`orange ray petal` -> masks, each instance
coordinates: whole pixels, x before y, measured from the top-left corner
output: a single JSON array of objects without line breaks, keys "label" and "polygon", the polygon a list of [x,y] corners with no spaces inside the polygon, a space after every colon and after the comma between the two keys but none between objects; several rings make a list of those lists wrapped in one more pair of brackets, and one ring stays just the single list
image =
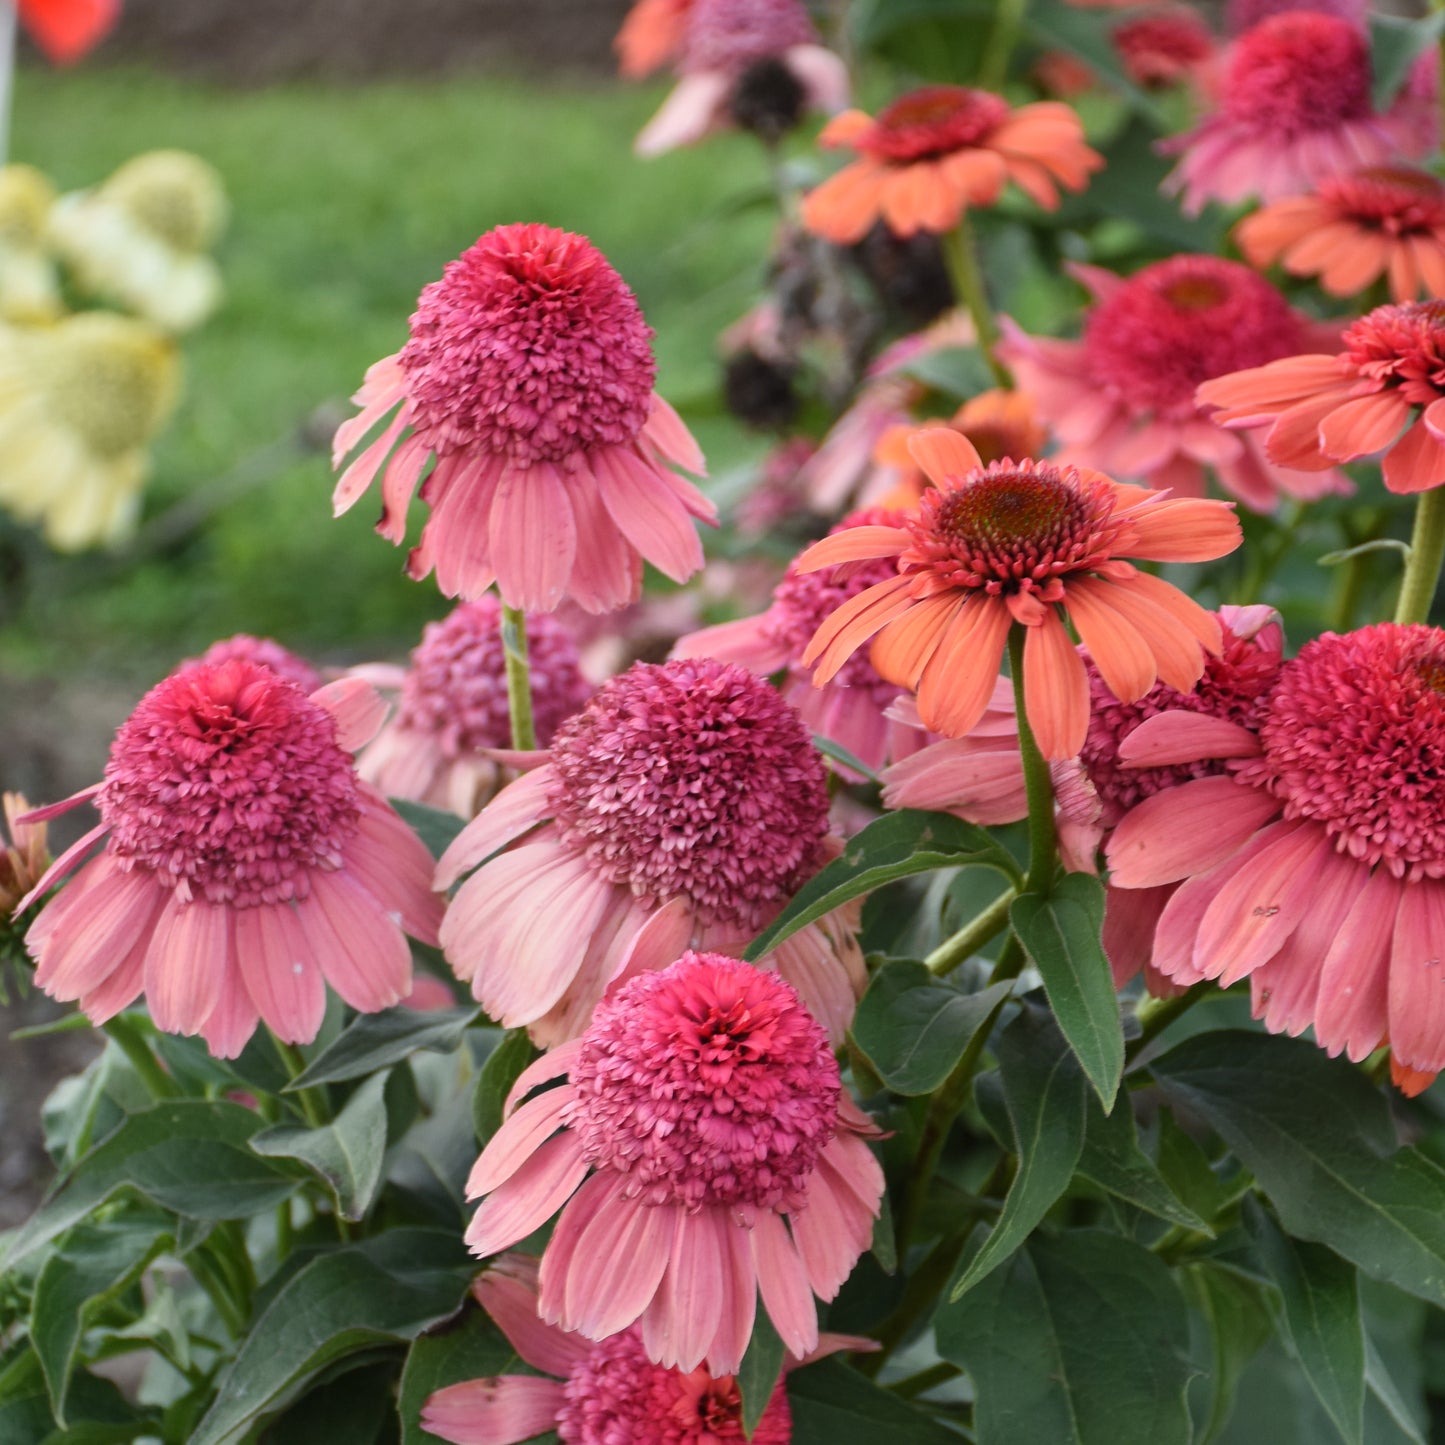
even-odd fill
[{"label": "orange ray petal", "polygon": [[971,442],[961,434],[946,426],[938,425],[919,429],[908,438],[908,449],[934,485],[944,488],[983,466],[981,458]]},{"label": "orange ray petal", "polygon": [[811,572],[844,563],[875,559],[898,554],[907,546],[911,536],[905,529],[876,525],[864,525],[839,531],[813,544],[800,555],[795,565],[800,572]]},{"label": "orange ray petal", "polygon": [[976,725],[988,707],[997,680],[1011,618],[1002,600],[975,592],[951,620],[920,678],[917,700],[919,716],[926,728],[950,737],[962,737]]},{"label": "orange ray petal", "polygon": [[1084,745],[1090,712],[1088,678],[1084,663],[1056,612],[1052,609],[1042,625],[1028,629],[1024,650],[1023,680],[1027,717],[1043,756],[1054,762],[1076,756]]},{"label": "orange ray petal", "polygon": [[851,598],[823,621],[804,653],[803,665],[816,667],[813,680],[815,686],[821,686],[832,678],[849,656],[875,633],[915,604],[911,592],[911,578],[896,577],[875,585]]},{"label": "orange ray petal", "polygon": [[1065,608],[1106,685],[1116,698],[1125,703],[1136,701],[1152,689],[1157,679],[1157,669],[1153,652],[1126,619],[1108,604],[1107,583],[1098,591],[1070,586],[1066,589]]},{"label": "orange ray petal", "polygon": [[933,654],[946,627],[963,607],[966,598],[951,592],[925,599],[879,632],[871,644],[870,660],[875,670],[885,679],[911,691],[916,689],[921,672]]}]

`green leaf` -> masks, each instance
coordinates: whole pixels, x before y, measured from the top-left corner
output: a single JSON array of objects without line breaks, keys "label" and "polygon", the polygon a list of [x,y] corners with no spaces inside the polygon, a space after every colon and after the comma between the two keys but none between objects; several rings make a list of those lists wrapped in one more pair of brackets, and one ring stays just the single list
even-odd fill
[{"label": "green leaf", "polygon": [[785,1351],[783,1344],[765,1309],[758,1309],[753,1331],[736,1376],[741,1396],[743,1432],[746,1437],[751,1438],[767,1406],[783,1370]]},{"label": "green leaf", "polygon": [[1365,1340],[1356,1270],[1324,1246],[1296,1241],[1284,1235],[1254,1198],[1245,1198],[1242,1217],[1269,1276],[1281,1293],[1285,1333],[1319,1402],[1348,1445],[1362,1445],[1365,1392]]},{"label": "green leaf", "polygon": [[453,813],[442,811],[408,799],[392,798],[387,800],[397,813],[413,830],[435,858],[439,858],[466,825],[466,821]]},{"label": "green leaf", "polygon": [[335,1041],[307,1065],[303,1072],[287,1085],[287,1093],[318,1085],[348,1081],[391,1067],[419,1051],[448,1052],[458,1047],[468,1027],[479,1017],[480,1008],[462,1008],[422,1011],[399,1007],[381,1013],[360,1015]]},{"label": "green leaf", "polygon": [[1406,19],[1396,15],[1370,14],[1369,21],[1373,77],[1372,98],[1375,109],[1381,113],[1388,110],[1404,85],[1415,62],[1426,50],[1439,43],[1445,31],[1445,12],[1436,10],[1420,19]]},{"label": "green leaf", "polygon": [[410,1347],[401,1379],[398,1407],[402,1427],[401,1445],[435,1445],[436,1437],[420,1428],[421,1408],[433,1393],[452,1384],[511,1373],[519,1361],[509,1342],[481,1308],[469,1299],[460,1315],[417,1337]]},{"label": "green leaf", "polygon": [[1092,1092],[1087,1098],[1087,1116],[1084,1146],[1077,1165],[1078,1173],[1109,1193],[1149,1213],[1183,1227],[1210,1235],[1208,1222],[1176,1196],[1160,1170],[1139,1144],[1133,1110],[1127,1099],[1106,1115]]},{"label": "green leaf", "polygon": [[1017,1172],[995,1227],[977,1253],[964,1266],[949,1295],[950,1304],[979,1283],[1021,1245],[1068,1186],[1083,1146],[1087,1087],[1075,1059],[1051,1017],[1041,1009],[1027,1006],[1000,1036],[997,1049],[1004,1095],[1019,1161]]},{"label": "green leaf", "polygon": [[488,1056],[480,1072],[472,1102],[472,1120],[477,1140],[484,1144],[501,1126],[505,1101],[517,1079],[527,1066],[539,1056],[523,1027],[506,1032],[499,1045]]},{"label": "green leaf", "polygon": [[932,389],[959,400],[968,399],[990,389],[996,384],[986,361],[976,347],[948,347],[919,356],[898,369],[898,373],[916,379]]},{"label": "green leaf", "polygon": [[1432,1445],[1422,1430],[1418,1414],[1410,1405],[1390,1371],[1374,1340],[1367,1335],[1365,1343],[1366,1353],[1366,1381],[1371,1392],[1383,1407],[1389,1418],[1414,1445]]},{"label": "green leaf", "polygon": [[932,1093],[948,1076],[980,1029],[989,1023],[999,1005],[1009,996],[1013,984],[1004,982],[970,994],[932,974],[924,964],[906,960],[889,961],[874,974],[856,1012],[852,1031],[853,1040],[890,1090],[910,1097]]},{"label": "green leaf", "polygon": [[837,1359],[831,1357],[789,1375],[787,1389],[793,1420],[790,1445],[878,1445],[881,1440],[893,1445],[959,1445],[959,1436],[913,1405],[877,1385]]},{"label": "green leaf", "polygon": [[1220,1437],[1235,1411],[1240,1382],[1248,1365],[1272,1337],[1274,1330],[1265,1286],[1212,1263],[1204,1262],[1193,1264],[1181,1272],[1181,1279],[1193,1296],[1209,1330],[1213,1367],[1207,1378],[1211,1393],[1209,1416],[1200,1430],[1199,1445],[1208,1445]]},{"label": "green leaf", "polygon": [[386,1345],[404,1343],[456,1312],[476,1263],[466,1256],[461,1240],[444,1231],[396,1229],[364,1243],[327,1253],[306,1263],[278,1291],[254,1323],[219,1386],[215,1401],[187,1445],[240,1445],[258,1422],[293,1402],[324,1371],[342,1359]]},{"label": "green leaf", "polygon": [[57,1424],[66,1425],[66,1400],[84,1325],[99,1305],[131,1284],[157,1255],[174,1244],[163,1217],[132,1215],[77,1228],[46,1258],[35,1283],[30,1315],[31,1342],[43,1372]]},{"label": "green leaf", "polygon": [[251,1139],[251,1149],[264,1157],[296,1160],[314,1172],[331,1190],[341,1217],[354,1223],[364,1218],[381,1185],[383,1159],[387,1145],[387,1115],[384,1098],[389,1071],[375,1074],[359,1087],[330,1124],[320,1128],[283,1125],[263,1130]]},{"label": "green leaf", "polygon": [[1114,1234],[1084,1230],[1054,1239],[1036,1237],[962,1303],[943,1306],[934,1320],[941,1355],[968,1370],[976,1388],[975,1425],[978,1440],[989,1445],[1038,1445],[1049,1440],[1080,1445],[1188,1445],[1192,1435],[1184,1391],[1192,1371],[1186,1356],[1189,1338],[1188,1311],[1167,1267],[1142,1247]]},{"label": "green leaf", "polygon": [[744,957],[753,962],[794,933],[844,903],[898,879],[944,867],[982,865],[997,868],[1016,883],[1020,880],[1016,862],[985,831],[948,814],[902,809],[878,819],[848,841],[845,852],[808,881],[778,918],[749,947]]},{"label": "green leaf", "polygon": [[83,1219],[122,1188],[132,1187],[167,1210],[196,1218],[214,1220],[242,1219],[269,1209],[291,1196],[300,1186],[300,1178],[260,1159],[247,1145],[266,1122],[255,1112],[228,1101],[170,1101],[129,1117],[77,1164],[53,1196],[11,1239],[5,1263],[11,1267]]},{"label": "green leaf", "polygon": [[1023,893],[1009,907],[1012,926],[1041,975],[1055,1016],[1107,1112],[1112,1108],[1124,1065],[1124,1044],[1120,1011],[1110,965],[1101,943],[1105,890],[1097,877],[1084,873],[1068,873],[1048,896]]},{"label": "green leaf", "polygon": [[1358,1071],[1343,1060],[1332,1060],[1306,1041],[1239,1031],[1221,1031],[1192,1037],[1150,1066],[1165,1096],[1208,1122],[1253,1174],[1291,1236],[1326,1244],[1367,1273],[1433,1303],[1445,1306],[1445,1171],[1416,1149],[1398,1149],[1387,1101]]},{"label": "green leaf", "polygon": [[859,777],[875,783],[879,781],[877,773],[847,749],[830,739],[818,734],[814,734],[812,740],[816,749],[826,757]]},{"label": "green leaf", "polygon": [[1174,1195],[1207,1219],[1216,1218],[1229,1200],[1230,1192],[1215,1171],[1197,1142],[1177,1124],[1171,1111],[1165,1108],[1160,1110],[1157,1123],[1157,1155],[1160,1172]]},{"label": "green leaf", "polygon": [[267,1426],[264,1445],[317,1445],[317,1441],[336,1441],[351,1445],[379,1445],[396,1440],[395,1405],[391,1391],[396,1376],[380,1362],[347,1371],[313,1389]]}]

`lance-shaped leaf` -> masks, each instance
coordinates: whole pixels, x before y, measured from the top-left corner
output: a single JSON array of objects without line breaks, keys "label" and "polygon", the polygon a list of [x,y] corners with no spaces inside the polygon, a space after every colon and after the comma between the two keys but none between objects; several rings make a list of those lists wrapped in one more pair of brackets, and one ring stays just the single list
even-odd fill
[{"label": "lance-shaped leaf", "polygon": [[1028,893],[1013,900],[1009,918],[1024,948],[1040,972],[1054,1015],[1106,1110],[1112,1109],[1123,1069],[1124,1045],[1119,1005],[1109,962],[1101,944],[1105,892],[1098,878],[1084,873],[1069,873],[1048,896]]},{"label": "lance-shaped leaf", "polygon": [[920,962],[893,959],[875,973],[857,1009],[852,1029],[852,1038],[884,1083],[896,1093],[912,1096],[932,1093],[949,1075],[981,1027],[985,1026],[1011,991],[1012,983],[1000,983],[971,994],[936,976]]},{"label": "lance-shaped leaf", "polygon": [[1372,98],[1375,109],[1381,112],[1387,111],[1393,103],[1419,57],[1432,47],[1439,45],[1445,29],[1445,12],[1435,11],[1416,20],[1394,15],[1371,14],[1369,18],[1371,63],[1373,74]]},{"label": "lance-shaped leaf", "polygon": [[363,1219],[380,1188],[383,1160],[387,1143],[387,1113],[384,1100],[388,1072],[373,1075],[356,1090],[332,1122],[319,1128],[284,1125],[265,1130],[251,1138],[251,1149],[265,1157],[291,1159],[305,1165],[323,1181],[332,1192],[340,1217],[353,1222]]},{"label": "lance-shaped leaf", "polygon": [[741,1395],[742,1421],[745,1436],[751,1437],[770,1400],[783,1369],[785,1353],[783,1343],[765,1309],[760,1309],[756,1316],[753,1333],[736,1376]]},{"label": "lance-shaped leaf", "polygon": [[755,960],[800,929],[847,902],[898,879],[944,867],[984,865],[996,868],[1017,884],[1019,876],[1016,860],[984,831],[949,814],[902,809],[874,821],[847,842],[844,853],[809,880],[774,922],[750,945],[744,957]]},{"label": "lance-shaped leaf", "polygon": [[1189,1445],[1191,1430],[1184,1389],[1190,1377],[1188,1312],[1167,1267],[1143,1248],[1117,1235],[1085,1230],[1053,1239],[1037,1236],[962,1302],[945,1305],[934,1318],[938,1348],[945,1358],[968,1370],[976,1389],[975,1420],[977,1438],[988,1445],[1036,1445],[1053,1440],[1078,1445]]},{"label": "lance-shaped leaf", "polygon": [[791,1445],[876,1445],[885,1440],[891,1445],[958,1445],[959,1436],[925,1413],[832,1357],[789,1375],[788,1394],[793,1419]]},{"label": "lance-shaped leaf", "polygon": [[1040,1008],[1026,1007],[999,1037],[998,1052],[1004,1097],[1019,1165],[997,1224],[980,1249],[965,1264],[948,1297],[952,1303],[988,1275],[1022,1244],[1070,1183],[1083,1145],[1087,1086],[1075,1058],[1050,1016]]},{"label": "lance-shaped leaf", "polygon": [[1229,1030],[1190,1037],[1150,1067],[1167,1098],[1207,1122],[1254,1175],[1290,1235],[1325,1244],[1369,1274],[1431,1302],[1445,1306],[1445,1171],[1415,1148],[1398,1148],[1387,1100],[1356,1069],[1301,1040]]},{"label": "lance-shaped leaf", "polygon": [[1256,1199],[1247,1196],[1243,1205],[1243,1218],[1265,1268],[1281,1295],[1285,1333],[1319,1402],[1348,1445],[1361,1445],[1366,1384],[1366,1356],[1357,1271],[1327,1247],[1291,1239],[1282,1233]]},{"label": "lance-shaped leaf", "polygon": [[419,1051],[449,1052],[459,1045],[467,1029],[480,1014],[480,1008],[460,1008],[422,1011],[399,1007],[381,1013],[360,1015],[287,1086],[287,1092],[360,1078],[391,1067]]}]

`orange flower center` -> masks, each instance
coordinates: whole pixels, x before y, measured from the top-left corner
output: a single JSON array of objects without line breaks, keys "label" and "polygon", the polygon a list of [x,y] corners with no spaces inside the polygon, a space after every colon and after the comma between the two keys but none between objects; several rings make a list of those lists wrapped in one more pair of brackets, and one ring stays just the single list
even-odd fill
[{"label": "orange flower center", "polygon": [[1008,103],[992,93],[956,86],[935,86],[908,93],[881,111],[870,128],[856,141],[857,150],[878,160],[904,164],[944,155],[981,144],[1009,115]]}]

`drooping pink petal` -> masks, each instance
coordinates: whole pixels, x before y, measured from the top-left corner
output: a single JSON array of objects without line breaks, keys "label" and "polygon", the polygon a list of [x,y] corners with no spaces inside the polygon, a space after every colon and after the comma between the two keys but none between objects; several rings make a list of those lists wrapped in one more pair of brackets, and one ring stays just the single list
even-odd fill
[{"label": "drooping pink petal", "polygon": [[325,979],[294,904],[284,903],[238,910],[234,922],[237,959],[246,990],[261,1018],[278,1038],[292,1044],[314,1041],[325,1011]]},{"label": "drooping pink petal", "polygon": [[485,1257],[512,1246],[542,1225],[577,1192],[590,1167],[574,1134],[568,1130],[542,1144],[502,1185],[479,1205],[465,1234],[466,1243],[475,1255]]},{"label": "drooping pink petal", "polygon": [[422,1407],[421,1423],[424,1430],[456,1445],[515,1445],[554,1428],[565,1398],[561,1383],[529,1376],[504,1376],[469,1380],[432,1393]]},{"label": "drooping pink petal", "polygon": [[477,1199],[495,1190],[515,1173],[561,1126],[561,1115],[574,1096],[570,1088],[565,1085],[550,1089],[525,1103],[509,1115],[486,1145],[469,1174],[465,1190],[467,1199]]},{"label": "drooping pink petal", "polygon": [[[770,1211],[760,1211],[750,1235],[754,1266],[764,1307],[786,1349],[792,1354],[801,1356],[815,1347],[817,1340],[817,1312],[808,1274],[799,1250],[782,1217]],[[794,1233],[798,1229],[794,1215]]]},{"label": "drooping pink petal", "polygon": [[458,835],[443,853],[437,864],[434,885],[439,890],[448,890],[467,872],[550,816],[549,791],[555,781],[552,770],[544,765],[507,784],[491,801]]},{"label": "drooping pink petal", "polygon": [[331,873],[318,871],[313,880],[310,898],[298,906],[297,917],[326,978],[344,1001],[362,1012],[375,1012],[392,1006],[407,995],[412,985],[411,954],[399,922],[388,917],[371,895],[344,871]]},{"label": "drooping pink petal", "polygon": [[1352,1061],[1360,1062],[1382,1043],[1389,1025],[1389,975],[1397,915],[1407,885],[1392,877],[1386,869],[1376,869],[1358,891],[1322,962],[1315,1022],[1316,1038],[1334,1056],[1344,1051]]},{"label": "drooping pink petal", "polygon": [[230,911],[199,899],[185,904],[173,895],[157,920],[145,961],[145,990],[155,1026],[167,1032],[197,1034],[220,999],[222,975],[210,962],[230,949]]}]

